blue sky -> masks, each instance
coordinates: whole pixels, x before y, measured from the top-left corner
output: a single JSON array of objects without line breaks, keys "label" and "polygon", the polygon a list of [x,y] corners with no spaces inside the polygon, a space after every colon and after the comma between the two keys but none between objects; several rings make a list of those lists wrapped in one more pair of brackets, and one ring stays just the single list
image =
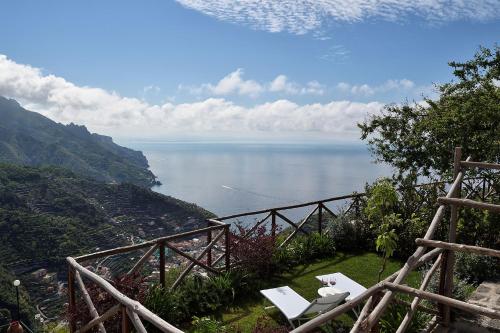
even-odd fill
[{"label": "blue sky", "polygon": [[0,53],[4,56],[0,74],[0,95],[18,99],[23,105],[61,122],[73,121],[85,124],[93,130],[121,136],[125,131],[135,137],[169,137],[188,132],[203,135],[226,133],[230,137],[244,131],[251,135],[284,136],[356,137],[354,122],[378,111],[384,103],[420,100],[422,94],[432,95],[432,84],[449,81],[452,77],[447,61],[470,59],[480,44],[491,48],[500,37],[500,4],[494,1],[419,0],[405,5],[388,0],[347,2],[335,1],[314,2],[305,0],[291,1],[236,1],[218,2],[209,0],[105,1],[18,1],[3,2],[0,14]]}]

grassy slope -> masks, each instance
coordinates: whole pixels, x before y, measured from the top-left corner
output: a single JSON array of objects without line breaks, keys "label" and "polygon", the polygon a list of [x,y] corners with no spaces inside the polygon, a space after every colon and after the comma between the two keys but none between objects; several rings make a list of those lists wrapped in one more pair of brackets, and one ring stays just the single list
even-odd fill
[{"label": "grassy slope", "polygon": [[[311,300],[318,297],[317,292],[320,285],[315,276],[328,273],[341,272],[362,285],[368,287],[377,283],[377,275],[380,265],[380,259],[375,253],[353,254],[338,253],[334,258],[325,259],[308,265],[297,267],[291,272],[284,275],[270,287],[276,287],[285,285],[289,286],[306,299]],[[264,311],[264,307],[270,305],[262,296],[255,299],[246,300],[233,309],[222,314],[222,318],[225,324],[238,326],[244,332],[250,332],[255,325],[258,319],[263,316],[269,317],[277,325],[286,323],[285,319],[278,310],[273,309]],[[383,276],[385,277],[399,269],[403,263],[396,261],[390,261]],[[417,285],[419,280],[419,273],[412,273],[407,282],[411,285]],[[348,324],[352,323],[352,317],[348,315],[343,315],[338,319]]]}]

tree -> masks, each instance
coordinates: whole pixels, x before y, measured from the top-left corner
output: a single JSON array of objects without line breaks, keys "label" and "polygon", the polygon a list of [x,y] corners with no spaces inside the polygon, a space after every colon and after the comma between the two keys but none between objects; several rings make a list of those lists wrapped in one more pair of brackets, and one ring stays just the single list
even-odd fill
[{"label": "tree", "polygon": [[382,252],[382,264],[378,276],[378,280],[380,283],[381,276],[385,269],[387,261],[393,254],[397,247],[398,237],[395,228],[402,223],[400,215],[395,213],[394,211],[398,202],[398,198],[396,190],[388,179],[383,179],[376,182],[374,186],[370,190],[365,211],[366,215],[372,223],[372,227],[376,230],[377,235],[376,242],[376,250]]},{"label": "tree", "polygon": [[451,152],[455,146],[462,146],[464,156],[471,155],[474,160],[496,162],[500,161],[500,47],[496,46],[492,50],[481,47],[472,60],[464,62],[450,62],[455,77],[455,81],[437,86],[440,96],[435,100],[424,98],[424,103],[415,103],[411,105],[407,102],[401,105],[392,104],[385,107],[381,115],[373,116],[363,123],[357,124],[361,131],[361,138],[368,141],[371,149],[378,161],[386,162],[398,170],[397,178],[402,179],[410,175],[415,181],[418,176],[448,176],[453,164]]}]

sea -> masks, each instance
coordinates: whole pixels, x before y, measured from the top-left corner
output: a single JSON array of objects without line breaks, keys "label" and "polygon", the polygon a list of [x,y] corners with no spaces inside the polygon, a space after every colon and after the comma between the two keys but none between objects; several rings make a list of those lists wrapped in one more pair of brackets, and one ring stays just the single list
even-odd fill
[{"label": "sea", "polygon": [[[389,176],[393,173],[388,165],[375,163],[366,145],[360,144],[315,144],[223,143],[187,142],[152,142],[128,141],[124,145],[142,151],[149,161],[150,168],[163,185],[153,187],[154,191],[196,204],[220,216],[312,201],[351,193],[364,191],[365,184],[384,176]],[[296,217],[304,213],[304,209],[291,211],[289,217]]]}]

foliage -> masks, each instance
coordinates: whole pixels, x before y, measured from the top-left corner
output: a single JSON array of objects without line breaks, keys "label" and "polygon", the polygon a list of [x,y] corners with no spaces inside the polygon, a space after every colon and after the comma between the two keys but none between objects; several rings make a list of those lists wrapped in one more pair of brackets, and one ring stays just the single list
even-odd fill
[{"label": "foliage", "polygon": [[[251,228],[238,224],[236,232],[231,233],[230,240],[230,244],[233,256],[237,258],[241,263],[241,267],[247,272],[262,278],[269,277],[274,274],[276,266],[274,259],[274,255],[276,246],[276,238],[270,233],[268,233],[266,227],[262,225],[258,227],[255,231],[251,232]],[[277,233],[278,229],[274,231]]]},{"label": "foliage", "polygon": [[191,333],[223,333],[228,331],[224,325],[219,321],[213,318],[209,317],[200,317],[194,316],[192,322],[192,326]]},{"label": "foliage", "polygon": [[[408,308],[402,305],[398,304],[392,303],[384,313],[384,314],[380,320],[380,333],[391,333],[396,332],[403,319],[408,311]],[[411,321],[408,327],[405,332],[410,333],[414,333],[419,332],[424,329],[426,325],[430,319],[429,315],[421,311],[417,311]]]},{"label": "foliage", "polygon": [[486,280],[497,279],[500,275],[500,259],[488,256],[481,256],[467,253],[457,252],[456,256],[455,273],[459,278],[469,283],[479,284]]},{"label": "foliage", "polygon": [[383,261],[378,277],[378,281],[381,281],[381,276],[386,266],[387,259],[391,257],[396,249],[398,240],[398,236],[396,232],[395,227],[399,226],[402,222],[400,216],[393,211],[398,202],[398,196],[395,189],[387,179],[383,179],[376,182],[369,193],[365,212],[368,218],[372,221],[372,225],[378,235],[375,242],[376,246],[376,250],[382,252]]},{"label": "foliage", "polygon": [[[116,289],[128,297],[142,303],[144,302],[146,290],[143,278],[137,274],[132,275],[128,275],[115,278],[113,284]],[[85,285],[88,293],[93,302],[98,313],[103,313],[116,304],[116,300],[108,293],[100,288],[96,283],[86,283]],[[67,314],[68,319],[72,318],[79,324],[84,325],[93,319],[90,314],[90,312],[83,298],[78,296],[75,310],[72,313],[69,308]],[[111,331],[119,332],[121,329],[121,318],[120,314],[117,314],[106,321],[106,328]]]},{"label": "foliage", "polygon": [[[453,283],[452,298],[462,301],[466,301],[475,289],[475,287],[459,276],[454,274],[453,279]],[[435,293],[439,293],[439,283],[440,275],[438,270],[432,277],[427,288],[427,291]],[[422,277],[428,272],[425,268],[422,272]]]},{"label": "foliage", "polygon": [[362,139],[367,140],[378,160],[390,164],[398,170],[399,178],[409,175],[413,176],[448,175],[452,167],[452,149],[457,146],[463,147],[463,154],[473,156],[474,160],[495,162],[499,160],[500,154],[500,88],[497,83],[500,78],[500,47],[496,46],[492,49],[480,48],[472,60],[464,62],[450,62],[455,81],[437,86],[439,97],[435,100],[425,97],[425,104],[386,105],[382,115],[376,115],[359,125]]},{"label": "foliage", "polygon": [[375,238],[373,230],[366,221],[366,218],[353,213],[341,211],[336,217],[328,220],[328,225],[327,230],[334,243],[337,250],[344,251],[362,251],[374,249],[373,242],[374,238]]},{"label": "foliage", "polygon": [[275,324],[277,323],[272,322],[268,316],[261,316],[257,321],[255,326],[252,331],[252,333],[285,333],[289,331],[287,327],[288,326],[282,326]]},{"label": "foliage", "polygon": [[282,248],[277,250],[274,257],[275,261],[282,270],[288,269],[297,265],[310,263],[310,262],[320,258],[325,258],[334,256],[336,250],[334,240],[327,235],[314,232],[307,235],[303,235],[297,236],[291,240],[289,244]]},{"label": "foliage", "polygon": [[467,208],[468,209],[461,209],[457,228],[458,236],[458,242],[463,243],[490,248],[500,249],[500,214],[496,213],[492,213],[487,211]]},{"label": "foliage", "polygon": [[[17,303],[15,287],[13,285],[13,281],[19,278],[10,273],[0,264],[0,327],[8,323],[13,319],[16,319],[17,307]],[[26,323],[31,324],[34,317],[35,310],[31,302],[28,294],[22,280],[19,288],[20,300],[20,310],[21,320]]]},{"label": "foliage", "polygon": [[159,286],[155,286],[149,290],[145,298],[145,306],[168,322],[175,324],[180,324],[190,320],[193,316],[197,316],[209,314],[216,312],[232,304],[236,294],[236,289],[241,284],[243,288],[245,284],[237,272],[229,272],[220,276],[204,277],[197,275],[188,276],[176,289],[172,290]]},{"label": "foliage", "polygon": [[0,134],[0,162],[4,162],[35,166],[54,165],[67,168],[81,175],[91,177],[97,180],[109,182],[129,182],[142,186],[150,186],[156,184],[156,178],[148,168],[148,162],[141,152],[120,146],[114,143],[110,137],[89,133],[85,126],[80,126],[73,124],[65,125],[57,123],[37,113],[25,110],[15,101],[0,97]]}]

